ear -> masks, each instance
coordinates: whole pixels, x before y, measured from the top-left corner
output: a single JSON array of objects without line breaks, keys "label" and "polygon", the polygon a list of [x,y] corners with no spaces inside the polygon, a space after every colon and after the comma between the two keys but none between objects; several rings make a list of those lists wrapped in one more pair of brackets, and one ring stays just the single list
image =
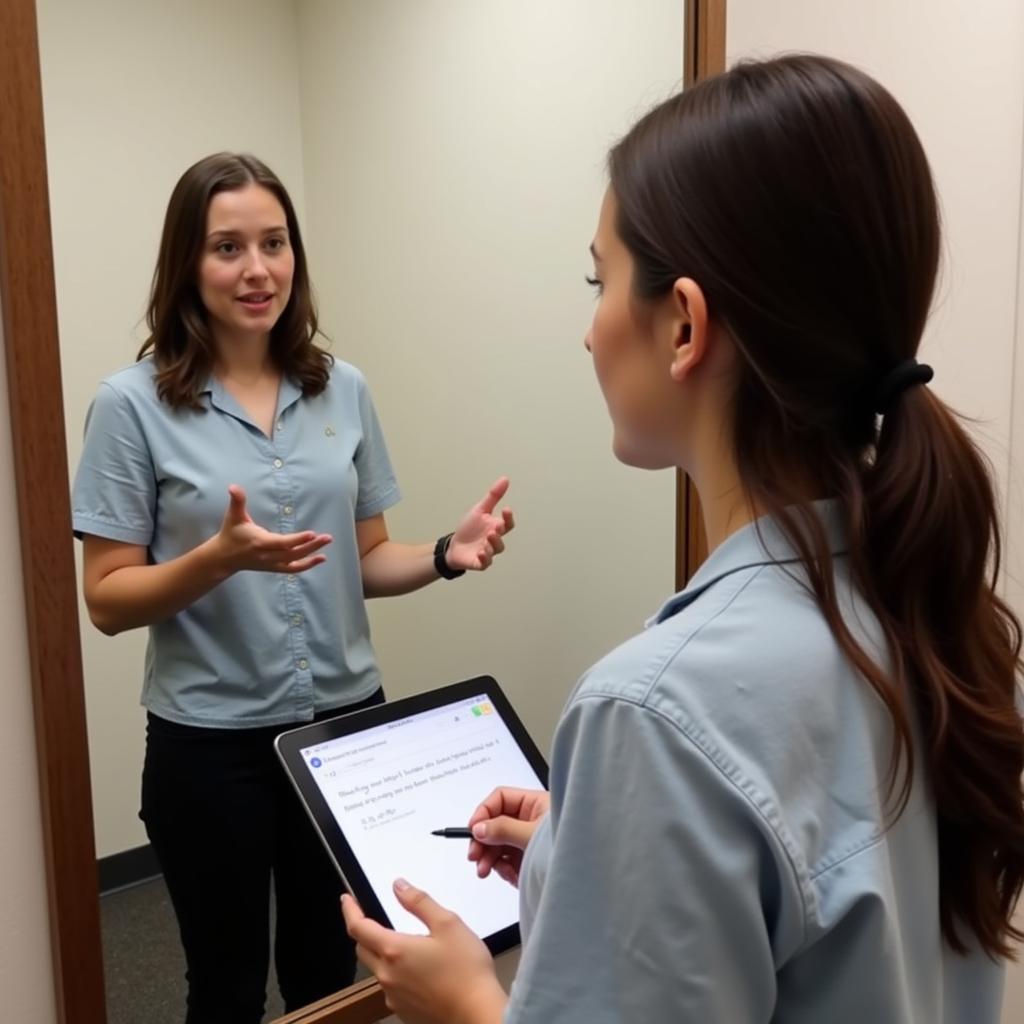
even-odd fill
[{"label": "ear", "polygon": [[670,373],[674,381],[681,382],[701,363],[707,352],[709,336],[707,306],[702,289],[692,278],[680,278],[674,283],[671,294],[669,315],[672,345],[672,357]]}]

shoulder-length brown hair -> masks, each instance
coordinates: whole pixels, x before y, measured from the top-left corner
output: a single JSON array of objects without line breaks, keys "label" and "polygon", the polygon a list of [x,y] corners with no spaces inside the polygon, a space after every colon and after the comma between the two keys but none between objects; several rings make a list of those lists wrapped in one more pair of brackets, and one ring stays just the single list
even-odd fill
[{"label": "shoulder-length brown hair", "polygon": [[304,394],[315,395],[325,390],[333,358],[313,341],[319,331],[301,234],[292,201],[280,180],[266,165],[251,155],[222,152],[206,157],[190,167],[179,179],[169,200],[146,317],[151,334],[138,352],[138,360],[152,353],[157,369],[155,380],[159,397],[174,408],[204,408],[199,396],[214,363],[215,352],[206,310],[199,295],[197,276],[205,236],[209,204],[214,195],[255,183],[271,192],[283,207],[295,264],[290,299],[271,333],[270,353],[280,371],[298,382]]},{"label": "shoulder-length brown hair", "polygon": [[[746,499],[781,523],[802,555],[814,595],[842,650],[886,705],[895,725],[891,783],[902,811],[914,773],[912,717],[920,721],[924,739],[922,758],[937,808],[941,928],[950,947],[964,952],[966,932],[991,956],[1007,956],[1024,935],[1011,919],[1024,879],[1024,725],[1014,702],[1020,670],[1021,626],[996,591],[1001,553],[998,514],[990,468],[954,413],[930,388],[918,386],[887,402],[882,381],[917,353],[931,304],[940,252],[938,205],[926,156],[906,113],[882,86],[853,67],[831,59],[800,55],[740,65],[674,97],[641,119],[610,153],[610,184],[617,201],[618,231],[635,261],[634,290],[641,302],[667,295],[679,277],[692,277],[703,287],[710,315],[728,330],[741,356],[733,412],[735,454]],[[882,668],[853,637],[839,611],[831,557],[820,522],[807,506],[807,480],[842,501],[848,526],[850,564],[856,583],[879,617],[893,660],[892,672]]]}]

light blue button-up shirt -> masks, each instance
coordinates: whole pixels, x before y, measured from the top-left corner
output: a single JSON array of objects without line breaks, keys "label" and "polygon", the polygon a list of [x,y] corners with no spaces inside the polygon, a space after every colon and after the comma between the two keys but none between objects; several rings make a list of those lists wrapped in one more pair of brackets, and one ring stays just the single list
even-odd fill
[{"label": "light blue button-up shirt", "polygon": [[[846,661],[810,594],[792,577],[801,567],[778,530],[762,520],[763,543],[752,526],[733,535],[714,552],[685,590],[667,603],[645,631],[601,660],[578,684],[555,734],[551,770],[552,808],[528,848],[521,881],[524,951],[505,1021],[512,1024],[992,1024],[998,1021],[1004,969],[978,952],[959,958],[942,943],[939,922],[936,820],[920,752],[909,804],[895,826],[883,827],[893,728],[884,705]],[[886,661],[879,623],[851,585],[847,557],[836,558],[836,586],[844,621],[872,655]],[[836,505],[819,503],[834,553],[844,548]]]},{"label": "light blue button-up shirt", "polygon": [[247,493],[249,513],[256,523],[281,534],[308,530],[332,534],[324,564],[296,576],[251,571],[237,573],[172,618],[150,626],[141,703],[158,716],[183,724],[227,728],[280,725],[311,719],[316,712],[363,700],[381,686],[364,603],[355,522],[386,510],[400,495],[365,379],[356,369],[337,360],[324,393],[307,398],[291,380],[282,381],[272,437],[267,437],[214,377],[204,390],[205,411],[175,411],[156,397],[153,360],[145,359],[104,380],[87,417],[84,448],[72,491],[74,531],[147,547],[152,563],[164,563],[192,549],[219,531],[228,502],[227,485],[238,483]]}]

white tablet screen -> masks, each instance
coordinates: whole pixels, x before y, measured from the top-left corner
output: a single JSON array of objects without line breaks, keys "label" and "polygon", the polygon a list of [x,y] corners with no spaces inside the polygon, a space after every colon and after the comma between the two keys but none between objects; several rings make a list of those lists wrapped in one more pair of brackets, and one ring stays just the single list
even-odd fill
[{"label": "white tablet screen", "polygon": [[400,907],[392,892],[392,882],[401,876],[430,895],[440,904],[457,913],[475,933],[484,937],[518,922],[518,891],[492,873],[486,880],[478,879],[475,865],[467,860],[469,840],[436,837],[430,833],[439,828],[465,826],[478,804],[499,785],[536,789],[544,788],[497,711],[484,694],[301,749],[301,755],[385,911],[397,930],[422,934],[427,928]]}]

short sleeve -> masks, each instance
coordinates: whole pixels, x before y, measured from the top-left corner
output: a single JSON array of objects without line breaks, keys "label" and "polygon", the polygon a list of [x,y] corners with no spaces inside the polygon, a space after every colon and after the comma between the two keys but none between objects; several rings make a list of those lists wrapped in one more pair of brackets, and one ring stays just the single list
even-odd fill
[{"label": "short sleeve", "polygon": [[577,697],[558,728],[552,760],[551,854],[543,889],[505,1018],[507,1024],[633,1024],[637,1022],[698,1021],[702,1024],[756,1024],[772,1020],[776,991],[770,932],[771,903],[779,901],[777,864],[755,810],[712,760],[671,721],[649,708],[626,700],[589,696]]},{"label": "short sleeve", "polygon": [[396,504],[401,495],[388,453],[382,429],[365,379],[360,375],[358,393],[362,436],[354,457],[358,478],[358,491],[354,516],[357,520],[369,518]]},{"label": "short sleeve", "polygon": [[110,384],[103,383],[87,413],[83,450],[72,489],[72,520],[75,537],[88,534],[126,543],[148,546],[152,541],[155,519],[157,488],[152,459],[145,435],[137,415],[126,398]]}]

